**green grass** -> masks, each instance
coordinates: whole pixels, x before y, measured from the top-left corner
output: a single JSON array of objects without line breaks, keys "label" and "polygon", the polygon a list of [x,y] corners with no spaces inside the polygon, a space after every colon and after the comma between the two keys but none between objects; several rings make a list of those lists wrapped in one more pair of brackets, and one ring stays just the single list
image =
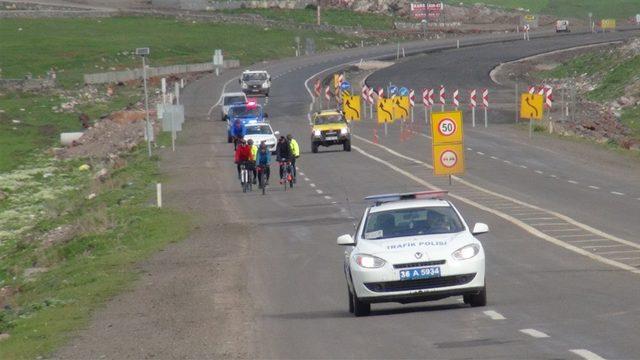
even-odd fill
[{"label": "green grass", "polygon": [[0,23],[0,66],[3,78],[21,78],[27,73],[43,77],[50,68],[57,67],[59,80],[66,88],[81,84],[83,73],[108,71],[112,68],[120,69],[140,67],[140,60],[131,54],[138,47],[151,47],[150,65],[160,65],[203,62],[211,61],[214,49],[223,49],[226,58],[240,60],[243,64],[295,55],[295,36],[315,38],[317,51],[329,49],[350,41],[346,36],[329,33],[320,33],[311,31],[276,29],[266,29],[259,27],[233,24],[194,23],[162,18],[135,17],[101,19],[3,19]]},{"label": "green grass", "polygon": [[608,72],[606,74],[599,86],[588,94],[589,99],[597,101],[606,101],[613,100],[625,94],[625,87],[633,82],[637,81],[640,73],[640,56],[636,56],[615,66]]},{"label": "green grass", "polygon": [[[538,14],[547,14],[562,17],[586,19],[590,11],[595,18],[610,18],[625,19],[640,12],[640,0],[610,0],[606,1],[598,0],[485,0],[481,2],[483,3],[511,9],[530,9],[531,13]],[[457,4],[461,2],[468,5],[472,5],[478,1],[466,1],[448,0],[447,3]]]},{"label": "green grass", "polygon": [[[5,243],[0,248],[0,284],[21,290],[13,307],[0,311],[0,332],[9,332],[11,337],[0,345],[0,359],[33,358],[48,354],[67,339],[69,332],[85,324],[92,310],[105,300],[126,288],[137,276],[133,265],[172,242],[184,238],[191,227],[187,216],[168,209],[158,209],[148,204],[155,191],[154,185],[159,179],[157,158],[149,160],[143,147],[126,157],[128,166],[113,172],[112,177],[93,200],[85,200],[86,193],[93,191],[89,173],[78,174],[77,162],[59,164],[61,172],[66,172],[77,178],[84,178],[80,190],[70,193],[68,198],[62,198],[49,206],[64,208],[62,216],[42,219],[35,227],[41,233],[63,224],[74,223],[86,228],[69,241],[45,248],[37,241],[32,240],[28,237]],[[29,283],[22,278],[23,269],[33,266],[48,267],[48,271]]]},{"label": "green grass", "polygon": [[[321,22],[331,25],[343,26],[360,27],[367,29],[388,30],[393,29],[393,17],[379,14],[354,12],[349,10],[327,9],[321,11]],[[222,12],[228,14],[256,14],[268,19],[280,21],[288,21],[297,23],[312,24],[316,24],[316,10],[312,9],[234,9],[232,10],[223,10]]]},{"label": "green grass", "polygon": [[621,122],[625,125],[631,130],[632,134],[636,139],[640,139],[640,106],[636,106],[631,108],[625,109],[622,114]]}]

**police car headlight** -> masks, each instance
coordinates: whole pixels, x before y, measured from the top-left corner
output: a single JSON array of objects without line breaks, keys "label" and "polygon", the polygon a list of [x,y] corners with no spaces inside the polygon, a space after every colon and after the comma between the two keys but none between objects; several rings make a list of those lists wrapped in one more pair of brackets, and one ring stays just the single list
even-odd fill
[{"label": "police car headlight", "polygon": [[243,82],[241,85],[242,89],[247,89],[248,87],[248,85],[247,84]]},{"label": "police car headlight", "polygon": [[262,88],[267,88],[269,87],[269,83],[268,82],[264,82],[262,85]]},{"label": "police car headlight", "polygon": [[364,268],[379,268],[385,265],[386,264],[385,260],[382,259],[371,255],[361,254],[357,254],[359,255],[355,255],[355,260],[358,265]]},{"label": "police car headlight", "polygon": [[346,128],[341,128],[340,130],[340,134],[343,135],[347,135],[348,133],[348,129]]},{"label": "police car headlight", "polygon": [[316,137],[320,137],[321,135],[321,131],[319,130],[315,130],[314,129],[313,134]]},{"label": "police car headlight", "polygon": [[472,244],[465,246],[453,252],[452,255],[455,259],[460,260],[466,260],[472,258],[477,255],[480,251],[480,246],[476,244]]}]

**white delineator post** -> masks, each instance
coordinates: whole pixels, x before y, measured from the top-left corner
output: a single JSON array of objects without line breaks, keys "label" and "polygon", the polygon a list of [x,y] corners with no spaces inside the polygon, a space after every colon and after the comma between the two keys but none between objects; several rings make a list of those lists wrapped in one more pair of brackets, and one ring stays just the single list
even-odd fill
[{"label": "white delineator post", "polygon": [[446,91],[444,86],[442,85],[441,84],[439,94],[439,98],[441,106],[441,111],[445,112],[444,111],[446,102]]},{"label": "white delineator post", "polygon": [[475,111],[476,109],[477,103],[476,99],[477,97],[477,93],[476,89],[472,89],[470,93],[470,107],[472,111],[472,127],[475,127],[476,117]]},{"label": "white delineator post", "polygon": [[363,103],[363,112],[364,116],[363,116],[366,120],[367,107],[368,101],[369,103],[368,96],[368,88],[366,84],[362,84],[361,96]]},{"label": "white delineator post", "polygon": [[549,86],[545,86],[545,108],[549,111],[547,111],[549,122],[549,132],[553,134],[553,121],[551,115],[551,110],[553,103],[553,88]]},{"label": "white delineator post", "polygon": [[325,87],[325,92],[326,108],[329,108],[331,96],[331,89],[330,85],[327,85],[326,89]]},{"label": "white delineator post", "polygon": [[411,111],[411,123],[414,123],[414,116],[415,98],[415,92],[412,88],[409,92],[409,100]]},{"label": "white delineator post", "polygon": [[455,90],[454,90],[452,98],[453,105],[455,106],[455,110],[457,111],[459,107],[459,90],[457,89]]},{"label": "white delineator post", "polygon": [[161,78],[161,84],[162,98],[162,102],[164,106],[166,103],[166,94],[167,90],[166,83],[166,78]]},{"label": "white delineator post", "polygon": [[488,89],[485,88],[483,91],[482,96],[484,112],[485,128],[489,127],[488,126],[488,117],[489,97],[489,93]]},{"label": "white delineator post", "polygon": [[162,187],[161,183],[157,183],[156,185],[157,195],[157,207],[160,208],[162,207]]}]

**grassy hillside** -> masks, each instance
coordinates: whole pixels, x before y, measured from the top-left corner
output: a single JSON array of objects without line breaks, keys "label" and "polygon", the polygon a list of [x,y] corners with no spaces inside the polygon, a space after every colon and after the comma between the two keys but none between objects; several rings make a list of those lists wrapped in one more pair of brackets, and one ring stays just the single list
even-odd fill
[{"label": "grassy hillside", "polygon": [[[521,8],[528,9],[533,13],[538,13],[558,16],[560,17],[587,18],[589,11],[597,18],[604,18],[611,17],[621,19],[627,18],[637,13],[640,13],[640,0],[548,0],[483,0],[482,3],[513,9]],[[477,2],[468,0],[460,1],[445,1],[452,4],[465,3],[463,4],[471,5]]]}]

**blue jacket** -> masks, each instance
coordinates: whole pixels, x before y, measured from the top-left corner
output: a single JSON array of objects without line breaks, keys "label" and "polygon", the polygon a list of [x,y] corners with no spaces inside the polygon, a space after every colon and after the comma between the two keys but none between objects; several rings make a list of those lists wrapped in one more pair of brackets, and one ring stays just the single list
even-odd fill
[{"label": "blue jacket", "polygon": [[256,164],[259,165],[270,165],[271,161],[271,154],[268,148],[264,154],[259,148],[257,155],[257,159]]},{"label": "blue jacket", "polygon": [[231,125],[231,135],[235,137],[245,137],[247,132],[245,124],[240,119],[236,119]]}]

